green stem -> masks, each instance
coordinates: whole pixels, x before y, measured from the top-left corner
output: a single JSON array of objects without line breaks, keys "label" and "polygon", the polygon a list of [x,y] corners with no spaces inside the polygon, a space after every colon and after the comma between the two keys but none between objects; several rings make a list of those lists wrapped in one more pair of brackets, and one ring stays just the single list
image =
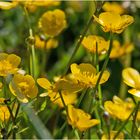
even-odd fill
[{"label": "green stem", "polygon": [[67,115],[68,115],[67,105],[66,107],[66,105],[63,97],[61,91],[57,92],[59,93],[61,100],[66,111]]},{"label": "green stem", "polygon": [[74,128],[73,127],[75,135],[78,140],[80,140],[80,137],[77,130]]},{"label": "green stem", "polygon": [[137,116],[140,105],[140,101],[139,100],[137,107],[136,105],[136,110],[134,115],[132,128],[131,131],[131,135],[134,136],[134,133],[136,121]]},{"label": "green stem", "polygon": [[94,18],[93,17],[92,15],[88,23],[83,32],[83,33],[80,38],[79,41],[78,40],[75,48],[68,62],[67,66],[65,70],[64,75],[66,75],[70,66],[70,64],[71,64],[74,57],[79,48],[81,43],[83,40],[83,39],[87,32],[89,28],[92,23]]},{"label": "green stem", "polygon": [[[106,68],[108,63],[110,54],[112,49],[112,39],[113,35],[114,34],[110,33],[110,44],[107,54],[105,61],[101,70],[101,72],[97,80],[93,93],[94,96],[96,92],[100,81],[104,71],[105,71]],[[90,109],[92,105],[92,101],[90,107]]]},{"label": "green stem", "polygon": [[80,96],[80,97],[76,105],[76,107],[79,107],[83,99],[84,98],[87,91],[87,89],[85,89]]},{"label": "green stem", "polygon": [[[97,74],[99,71],[99,65],[98,52],[98,43],[96,41],[96,53],[95,58],[96,66]],[[98,85],[98,89],[99,99],[100,106],[102,106],[102,96],[101,85]]]},{"label": "green stem", "polygon": [[25,17],[26,15],[29,30],[29,36],[27,40],[28,46],[29,46],[29,50],[30,50],[30,49],[31,47],[31,53],[30,55],[30,51],[29,51],[29,57],[31,58],[30,61],[31,61],[30,64],[30,69],[31,75],[35,78],[36,63],[35,51],[34,40],[33,31],[31,27],[30,21],[29,14],[26,8],[27,7],[24,7]]}]

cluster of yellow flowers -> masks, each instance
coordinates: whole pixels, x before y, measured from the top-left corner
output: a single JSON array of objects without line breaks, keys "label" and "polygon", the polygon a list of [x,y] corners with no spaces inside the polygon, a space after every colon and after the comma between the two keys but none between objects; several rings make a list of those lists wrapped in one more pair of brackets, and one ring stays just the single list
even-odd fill
[{"label": "cluster of yellow flowers", "polygon": [[[91,113],[90,115],[89,111],[79,108],[75,105],[78,103],[78,98],[84,90],[91,89],[99,94],[96,88],[100,88],[101,85],[108,81],[110,74],[106,67],[100,70],[95,66],[89,63],[79,63],[81,64],[72,63],[70,66],[70,73],[66,75],[60,77],[52,82],[45,77],[35,79],[32,75],[28,74],[22,74],[19,72],[20,68],[21,58],[14,54],[0,53],[0,75],[2,78],[6,78],[10,75],[12,77],[9,83],[9,90],[13,94],[9,96],[13,99],[12,95],[17,98],[19,102],[26,103],[30,102],[33,99],[38,97],[39,92],[38,87],[35,82],[46,91],[39,95],[41,97],[49,97],[51,102],[58,105],[61,109],[65,107],[67,121],[72,127],[77,129],[82,132],[92,127],[101,123],[101,121],[96,115],[94,119]],[[39,19],[38,25],[39,33],[43,34],[44,38],[36,34],[34,44],[36,48],[41,48],[45,50],[57,47],[58,45],[58,41],[56,38],[67,26],[67,24],[65,12],[59,9],[45,11]],[[100,16],[93,15],[94,20],[99,24],[104,32],[109,32],[112,34],[121,34],[125,29],[128,26],[134,22],[134,18],[129,15],[120,15],[126,11],[116,3],[112,3],[113,5],[106,3],[103,7],[104,12],[98,15]],[[127,54],[131,53],[134,48],[133,43],[124,43],[123,45],[117,40],[105,40],[102,36],[94,35],[90,34],[83,38],[83,41],[81,42],[82,46],[90,52],[96,54],[100,56],[104,54],[108,54],[111,47],[113,47],[108,57],[112,59],[119,58]],[[112,101],[105,101],[104,106],[102,107],[104,111],[108,112],[113,119],[117,119],[121,121],[126,121],[133,112],[136,106],[133,100],[130,98],[123,100],[116,96],[114,96]],[[133,87],[127,91],[136,97],[136,100],[140,101],[140,75],[138,71],[133,68],[129,67],[122,70],[122,75],[124,83],[131,87]],[[60,4],[60,1],[48,0],[43,0],[41,3],[37,0],[28,0],[24,1],[14,0],[11,2],[0,2],[0,9],[4,9],[7,10],[15,7],[21,5],[27,8],[31,8],[33,6],[55,6]],[[8,107],[5,103],[5,98],[0,98],[0,121],[4,122],[9,120],[11,115],[9,111]],[[109,138],[106,133],[102,133],[102,139],[113,139],[116,135],[118,131],[110,130],[110,134]],[[124,139],[124,135],[121,131],[117,136],[117,138]],[[140,111],[138,111],[136,118],[137,121],[140,121]],[[0,82],[0,89],[2,90],[4,82]],[[115,8],[117,7],[117,13],[115,9]],[[132,118],[130,116],[130,121]]]}]

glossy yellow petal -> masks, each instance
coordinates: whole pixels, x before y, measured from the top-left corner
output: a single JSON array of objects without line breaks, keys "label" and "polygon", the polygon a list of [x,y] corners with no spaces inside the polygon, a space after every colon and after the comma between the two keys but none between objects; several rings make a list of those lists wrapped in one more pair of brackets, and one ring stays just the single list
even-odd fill
[{"label": "glossy yellow petal", "polygon": [[9,120],[10,116],[10,113],[7,107],[8,106],[3,106],[5,105],[1,106],[0,107],[0,121],[4,122]]},{"label": "glossy yellow petal", "polygon": [[83,120],[85,119],[82,120],[77,123],[77,126],[80,131],[84,131],[91,127],[92,127],[100,123],[100,121],[95,119],[89,120],[87,119]]},{"label": "glossy yellow petal", "polygon": [[9,61],[13,66],[14,67],[18,67],[19,63],[20,65],[21,60],[22,59],[18,56],[14,54],[10,54],[9,56],[8,54],[7,61]]},{"label": "glossy yellow petal", "polygon": [[129,67],[129,68],[124,69],[122,72],[123,81],[129,86],[135,88],[137,88],[138,87],[139,89],[140,85],[140,75],[138,71],[134,69]]},{"label": "glossy yellow petal", "polygon": [[49,81],[48,79],[44,78],[39,78],[38,80],[37,78],[37,83],[43,88],[48,90],[49,89],[50,89],[52,85]]},{"label": "glossy yellow petal", "polygon": [[128,15],[122,15],[121,18],[121,26],[122,28],[126,28],[126,27],[134,22],[134,18],[132,16]]},{"label": "glossy yellow petal", "polygon": [[133,95],[140,98],[140,89],[129,89],[128,92]]},{"label": "glossy yellow petal", "polygon": [[17,6],[18,3],[16,2],[0,2],[0,9],[7,10],[8,10]]},{"label": "glossy yellow petal", "polygon": [[113,102],[116,104],[120,104],[120,105],[124,103],[123,100],[116,96],[113,96]]},{"label": "glossy yellow petal", "polygon": [[74,63],[75,64],[71,64],[71,71],[73,74],[84,73],[82,74],[86,73],[85,74],[87,73],[89,75],[93,75],[93,77],[96,73],[96,69],[90,64],[86,63],[82,63],[79,65],[78,65]]},{"label": "glossy yellow petal", "polygon": [[8,56],[8,54],[4,53],[0,53],[0,61],[6,59]]},{"label": "glossy yellow petal", "polygon": [[[103,74],[100,80],[99,84],[103,84],[104,83],[109,79],[110,75],[110,74],[106,69],[103,73]],[[97,84],[96,83],[99,77],[100,73],[100,72],[94,77],[93,82],[93,83]]]}]

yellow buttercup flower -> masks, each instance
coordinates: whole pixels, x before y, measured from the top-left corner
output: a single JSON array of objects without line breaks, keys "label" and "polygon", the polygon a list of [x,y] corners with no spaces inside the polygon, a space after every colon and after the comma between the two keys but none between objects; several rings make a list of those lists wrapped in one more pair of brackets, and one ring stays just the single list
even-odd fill
[{"label": "yellow buttercup flower", "polygon": [[14,0],[10,2],[3,2],[5,1],[1,2],[0,3],[0,9],[4,10],[8,10],[16,7],[19,5],[23,5],[29,10],[27,11],[34,12],[37,8],[39,6],[44,7],[57,6],[61,3],[60,2],[59,0],[58,1],[52,0],[40,0],[42,1],[36,0]]},{"label": "yellow buttercup flower", "polygon": [[89,51],[93,53],[96,53],[96,42],[98,47],[98,52],[99,54],[103,54],[106,53],[109,47],[109,41],[106,41],[103,37],[92,35],[90,35],[86,37],[85,36],[82,42],[82,45]]},{"label": "yellow buttercup flower", "polygon": [[[71,71],[75,79],[84,85],[84,86],[89,87],[95,87],[97,81],[100,74],[100,72],[97,73],[96,68],[94,67],[90,64],[86,63],[82,63],[79,65],[78,65],[74,63],[75,64],[71,64]],[[106,69],[103,73],[103,74],[100,80],[99,84],[101,84],[105,83],[108,79],[110,75],[110,74]]]},{"label": "yellow buttercup flower", "polygon": [[43,14],[39,21],[39,28],[46,34],[50,36],[55,36],[61,33],[61,32],[66,26],[66,18],[65,14],[62,10],[58,9],[53,10],[55,11],[48,11]]},{"label": "yellow buttercup flower", "polygon": [[122,75],[124,83],[133,88],[131,89],[129,89],[128,92],[133,95],[137,97],[140,97],[140,75],[138,71],[133,68],[129,67],[127,68],[126,68],[122,71]]},{"label": "yellow buttercup flower", "polygon": [[8,121],[10,117],[10,113],[7,107],[4,102],[5,99],[4,98],[0,98],[0,121],[5,122],[3,121]]},{"label": "yellow buttercup flower", "polygon": [[81,90],[81,89],[82,88],[77,85],[75,85],[68,81],[64,80],[58,80],[56,83],[52,84],[47,80],[49,79],[43,78],[39,78],[38,80],[37,78],[37,83],[43,88],[47,90],[47,93],[44,93],[40,95],[43,96],[49,96],[51,101],[56,104],[57,104],[61,107],[63,107],[63,103],[60,97],[59,91],[60,92],[61,92],[62,95],[65,103],[66,105],[75,103],[77,99],[77,95],[76,93]]},{"label": "yellow buttercup flower", "polygon": [[[103,135],[101,139],[101,140],[113,140],[113,139],[117,133],[117,131],[111,131],[110,134],[110,139],[109,139],[108,134],[103,134]],[[120,132],[118,136],[117,135],[116,140],[123,140],[124,138],[124,136],[123,132]]]},{"label": "yellow buttercup flower", "polygon": [[107,112],[113,117],[114,117],[123,121],[127,119],[132,112],[135,106],[135,105],[132,99],[130,98],[128,98],[124,101],[119,98],[120,97],[114,96],[113,98],[113,102],[111,101],[107,101],[104,103],[104,107]]},{"label": "yellow buttercup flower", "polygon": [[0,9],[7,10],[14,8],[18,5],[18,2],[14,1],[12,2],[0,2]]},{"label": "yellow buttercup flower", "polygon": [[110,32],[117,33],[119,34],[123,32],[126,27],[134,22],[134,18],[132,16],[128,15],[124,15],[120,16],[119,14],[112,12],[104,12],[100,14],[98,19],[94,14],[93,16],[96,21],[97,22],[101,25],[104,32]]},{"label": "yellow buttercup flower", "polygon": [[21,61],[21,58],[18,56],[14,54],[9,54],[9,55],[5,53],[0,53],[0,76],[7,76],[9,74],[13,74],[17,72],[18,68],[17,68],[19,65]]},{"label": "yellow buttercup flower", "polygon": [[110,56],[110,58],[113,58],[111,59],[115,58],[119,58],[124,55],[131,53],[133,51],[134,47],[133,43],[125,43],[122,47],[119,41],[117,40],[113,40],[112,47],[113,45],[112,50]]},{"label": "yellow buttercup flower", "polygon": [[17,97],[18,100],[24,103],[27,103],[29,100],[30,97],[31,99],[36,97],[38,92],[38,89],[32,76],[29,75],[15,74],[12,80],[9,85],[10,90],[13,95]]},{"label": "yellow buttercup flower", "polygon": [[20,1],[24,4],[26,5],[24,6],[28,5],[41,6],[49,7],[50,6],[56,6],[60,4],[60,1],[59,0],[55,1],[57,0],[40,0],[42,1],[36,0],[23,0],[25,1]]},{"label": "yellow buttercup flower", "polygon": [[58,45],[58,41],[57,40],[52,38],[46,41],[46,43],[43,39],[42,41],[40,37],[36,35],[35,38],[35,47],[38,48],[46,50],[44,49],[48,50],[49,49],[56,48]]},{"label": "yellow buttercup flower", "polygon": [[68,117],[68,123],[74,127],[79,129],[81,131],[85,131],[89,128],[94,126],[100,123],[100,121],[96,119],[91,119],[91,118],[90,114],[89,114],[85,112],[81,109],[74,108],[72,105],[68,105],[68,114],[67,119]]},{"label": "yellow buttercup flower", "polygon": [[105,2],[105,3],[102,8],[104,11],[109,12],[114,12],[118,14],[122,14],[126,11],[125,10],[122,5],[116,2]]}]

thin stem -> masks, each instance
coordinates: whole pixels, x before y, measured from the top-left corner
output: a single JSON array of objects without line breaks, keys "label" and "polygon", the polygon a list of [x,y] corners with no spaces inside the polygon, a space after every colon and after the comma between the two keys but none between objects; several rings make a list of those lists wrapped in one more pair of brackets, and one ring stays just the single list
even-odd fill
[{"label": "thin stem", "polygon": [[133,119],[133,123],[131,133],[132,137],[134,135],[135,125],[138,112],[140,106],[140,102],[139,100],[137,107],[136,105],[136,109]]},{"label": "thin stem", "polygon": [[[104,71],[105,71],[106,68],[108,63],[110,54],[112,49],[112,39],[113,35],[114,34],[110,33],[110,44],[107,54],[105,61],[101,70],[101,72],[97,80],[93,93],[93,95],[96,93],[98,86]],[[92,105],[92,104],[91,102],[90,109]]]},{"label": "thin stem", "polygon": [[68,115],[67,105],[66,107],[66,105],[63,97],[61,91],[57,92],[59,93],[61,100],[66,111],[67,115]]},{"label": "thin stem", "polygon": [[[96,67],[97,72],[99,72],[99,65],[98,52],[98,43],[96,41],[96,53],[95,57]],[[98,85],[98,89],[99,99],[100,106],[102,106],[102,96],[101,85]]]},{"label": "thin stem", "polygon": [[75,135],[78,140],[80,140],[80,137],[77,130],[74,128],[73,127]]},{"label": "thin stem", "polygon": [[83,41],[83,39],[87,32],[89,28],[92,23],[94,18],[93,17],[92,15],[88,23],[83,32],[83,33],[80,38],[76,45],[76,46],[68,62],[67,66],[65,70],[64,75],[66,75],[70,66],[70,65],[72,62],[73,58],[78,50],[82,41]]},{"label": "thin stem", "polygon": [[30,50],[29,53],[29,57],[31,57],[30,62],[31,60],[30,65],[30,71],[32,76],[35,77],[36,64],[35,49],[34,44],[34,40],[33,31],[31,27],[29,14],[25,6],[24,9],[24,10],[28,25],[29,31],[29,36],[27,40],[28,46],[29,46],[29,51],[30,49],[31,47],[31,53],[30,55]]},{"label": "thin stem", "polygon": [[87,89],[85,89],[82,93],[76,105],[76,107],[80,107],[79,106],[81,103],[87,91]]}]

